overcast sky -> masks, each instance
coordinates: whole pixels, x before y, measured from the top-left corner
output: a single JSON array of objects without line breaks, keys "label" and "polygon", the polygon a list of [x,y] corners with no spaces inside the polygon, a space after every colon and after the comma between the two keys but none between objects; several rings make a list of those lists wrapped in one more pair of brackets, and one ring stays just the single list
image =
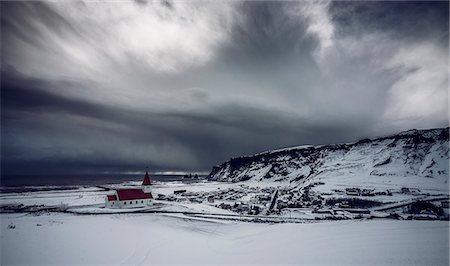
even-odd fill
[{"label": "overcast sky", "polygon": [[147,165],[152,172],[181,171],[208,172],[212,166],[234,157],[288,146],[356,141],[362,138],[389,134],[413,128],[432,128],[449,126],[448,96],[449,2],[354,2],[180,1],[140,1],[119,1],[1,2],[1,161],[3,174],[93,173],[143,171]]}]

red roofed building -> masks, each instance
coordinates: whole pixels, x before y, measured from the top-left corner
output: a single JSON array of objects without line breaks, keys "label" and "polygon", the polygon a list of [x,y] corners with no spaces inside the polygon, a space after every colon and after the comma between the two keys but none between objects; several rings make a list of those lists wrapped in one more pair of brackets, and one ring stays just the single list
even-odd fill
[{"label": "red roofed building", "polygon": [[142,184],[142,188],[122,189],[118,189],[114,190],[115,193],[111,195],[107,195],[105,201],[105,207],[110,208],[126,208],[145,207],[151,205],[153,197],[151,193],[151,182],[147,171]]}]

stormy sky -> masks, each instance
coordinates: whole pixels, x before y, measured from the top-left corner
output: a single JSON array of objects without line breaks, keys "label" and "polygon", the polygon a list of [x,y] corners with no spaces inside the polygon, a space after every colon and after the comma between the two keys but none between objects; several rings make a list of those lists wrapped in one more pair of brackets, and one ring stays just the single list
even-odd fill
[{"label": "stormy sky", "polygon": [[448,98],[449,2],[436,2],[276,1],[140,1],[119,1],[1,2],[1,174],[101,173],[132,172],[145,170],[146,165],[153,172],[182,171],[208,172],[212,166],[234,157],[287,146],[349,142],[415,128],[445,127],[449,125]]}]

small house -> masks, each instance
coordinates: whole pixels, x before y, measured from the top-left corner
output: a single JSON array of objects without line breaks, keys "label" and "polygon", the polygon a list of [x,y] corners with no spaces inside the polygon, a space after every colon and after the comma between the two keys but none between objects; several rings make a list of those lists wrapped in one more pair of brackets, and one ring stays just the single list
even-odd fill
[{"label": "small house", "polygon": [[207,201],[210,203],[214,203],[214,195],[210,195],[209,197],[208,195]]},{"label": "small house", "polygon": [[186,192],[188,190],[184,189],[182,190],[176,190],[172,193],[175,194],[181,194]]}]

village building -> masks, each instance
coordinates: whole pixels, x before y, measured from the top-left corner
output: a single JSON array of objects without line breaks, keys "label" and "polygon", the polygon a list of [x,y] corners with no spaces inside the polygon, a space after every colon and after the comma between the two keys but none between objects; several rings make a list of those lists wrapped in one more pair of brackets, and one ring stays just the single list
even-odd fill
[{"label": "village building", "polygon": [[130,208],[145,207],[153,204],[153,197],[151,191],[151,181],[149,177],[148,172],[146,172],[141,188],[123,189],[118,189],[114,190],[114,194],[107,195],[105,199],[105,207],[110,208]]},{"label": "village building", "polygon": [[210,203],[214,203],[215,197],[214,199],[214,195],[211,195],[207,197],[207,201]]}]

